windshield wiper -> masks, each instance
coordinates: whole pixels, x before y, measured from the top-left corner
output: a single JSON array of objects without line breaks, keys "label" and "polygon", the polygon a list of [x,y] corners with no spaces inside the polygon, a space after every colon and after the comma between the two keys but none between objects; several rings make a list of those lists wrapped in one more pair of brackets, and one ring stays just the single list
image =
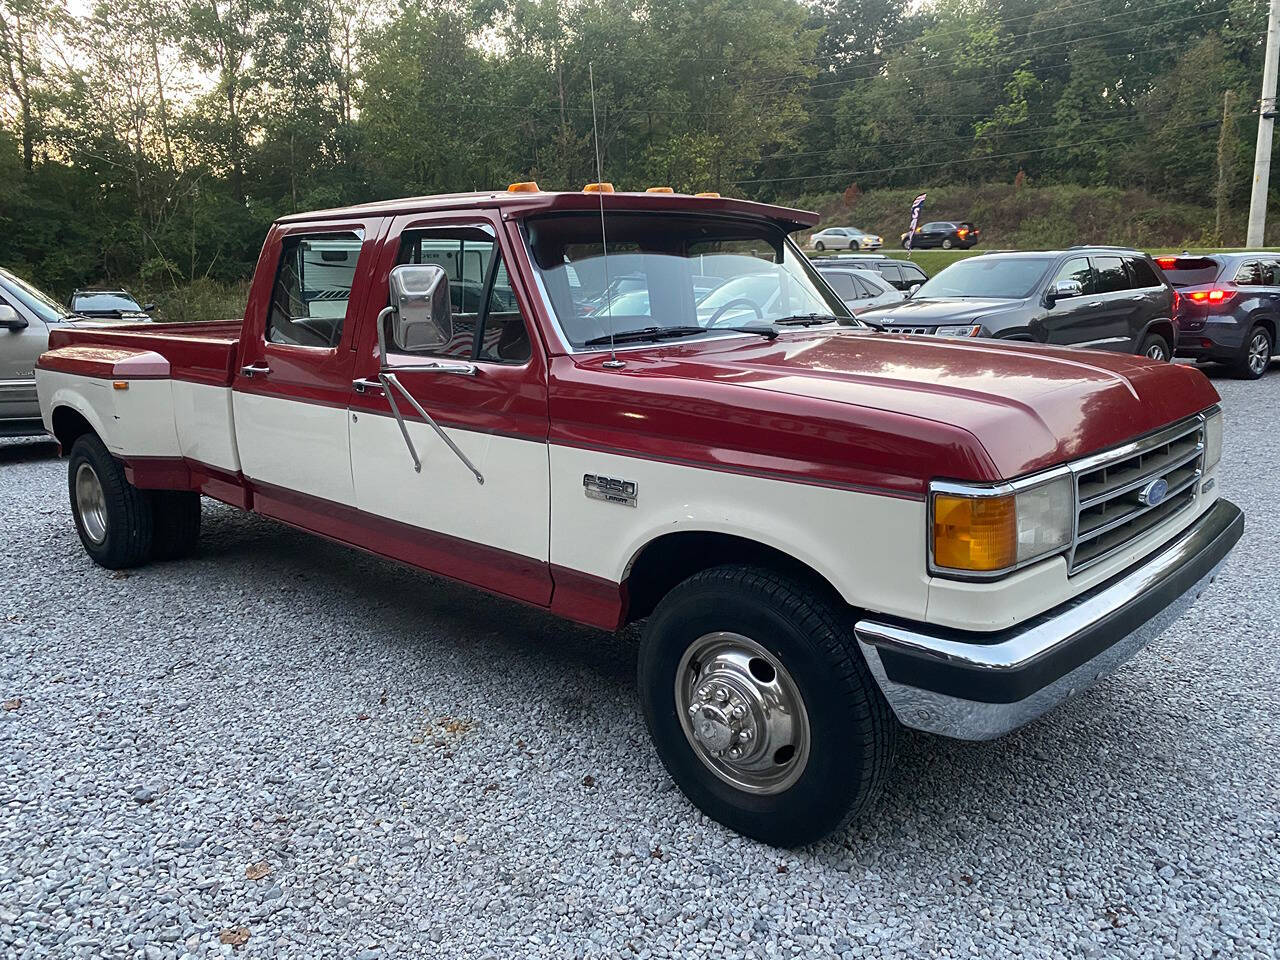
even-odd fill
[{"label": "windshield wiper", "polygon": [[836,316],[829,314],[810,313],[794,315],[772,320],[775,325],[784,326],[807,326],[824,324],[840,320]]},{"label": "windshield wiper", "polygon": [[709,328],[693,325],[680,325],[664,327],[654,326],[630,330],[592,338],[584,342],[583,346],[595,346],[608,345],[612,342],[630,342],[667,339],[723,331],[758,334],[770,340],[778,336],[778,330],[772,326],[720,326]]}]

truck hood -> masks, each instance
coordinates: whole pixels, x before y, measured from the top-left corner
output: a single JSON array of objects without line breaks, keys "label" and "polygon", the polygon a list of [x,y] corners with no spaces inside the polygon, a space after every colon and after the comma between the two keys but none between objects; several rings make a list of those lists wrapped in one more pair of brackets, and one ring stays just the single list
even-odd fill
[{"label": "truck hood", "polygon": [[[705,399],[708,405],[679,404],[679,418],[648,415],[650,430],[659,427],[672,436],[690,436],[703,431],[695,419],[706,409],[705,442],[785,458],[804,447],[808,461],[827,460],[835,465],[876,460],[881,477],[914,478],[913,490],[935,477],[985,481],[1010,479],[1112,447],[1213,406],[1220,399],[1209,381],[1192,367],[1151,361],[1132,355],[1002,342],[942,339],[830,328],[782,334],[775,340],[735,337],[626,352],[624,378],[613,377],[616,399],[601,385],[598,400],[634,411],[658,405],[651,390],[684,390],[680,397]],[[582,367],[597,367],[605,357],[578,358]],[[646,396],[624,392],[626,383]],[[642,385],[650,376],[661,382]]]},{"label": "truck hood", "polygon": [[889,327],[896,323],[906,325],[932,325],[948,323],[960,324],[977,320],[989,315],[1021,306],[1026,301],[1013,299],[985,298],[930,298],[926,299],[911,299],[866,311],[860,316],[872,323]]}]

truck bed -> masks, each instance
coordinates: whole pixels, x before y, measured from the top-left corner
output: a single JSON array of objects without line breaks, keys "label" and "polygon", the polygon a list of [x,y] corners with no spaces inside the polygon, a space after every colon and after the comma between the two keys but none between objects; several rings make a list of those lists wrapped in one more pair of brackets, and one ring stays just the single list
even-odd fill
[{"label": "truck bed", "polygon": [[154,352],[168,361],[171,379],[228,387],[232,384],[242,323],[239,319],[195,323],[173,324],[152,323],[115,326],[75,326],[55,327],[50,331],[49,347],[51,351],[67,347],[97,346],[121,350]]}]

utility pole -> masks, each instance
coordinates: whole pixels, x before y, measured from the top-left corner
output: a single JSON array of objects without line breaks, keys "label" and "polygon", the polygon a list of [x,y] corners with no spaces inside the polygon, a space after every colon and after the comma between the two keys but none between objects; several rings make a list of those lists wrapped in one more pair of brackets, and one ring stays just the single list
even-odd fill
[{"label": "utility pole", "polygon": [[1276,116],[1277,66],[1280,55],[1280,0],[1270,0],[1266,40],[1263,80],[1250,209],[1246,244],[1251,247],[1261,247],[1264,241],[1274,121]]}]

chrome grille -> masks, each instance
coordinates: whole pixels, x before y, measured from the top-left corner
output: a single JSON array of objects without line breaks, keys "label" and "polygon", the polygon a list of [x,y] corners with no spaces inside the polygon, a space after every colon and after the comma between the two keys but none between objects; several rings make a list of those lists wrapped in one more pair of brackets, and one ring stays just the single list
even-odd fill
[{"label": "chrome grille", "polygon": [[[1193,504],[1203,469],[1204,443],[1204,417],[1198,416],[1119,448],[1072,464],[1076,493],[1076,525],[1069,566],[1072,574],[1106,558]],[[1168,485],[1164,497],[1152,506],[1143,495],[1159,479]]]}]

